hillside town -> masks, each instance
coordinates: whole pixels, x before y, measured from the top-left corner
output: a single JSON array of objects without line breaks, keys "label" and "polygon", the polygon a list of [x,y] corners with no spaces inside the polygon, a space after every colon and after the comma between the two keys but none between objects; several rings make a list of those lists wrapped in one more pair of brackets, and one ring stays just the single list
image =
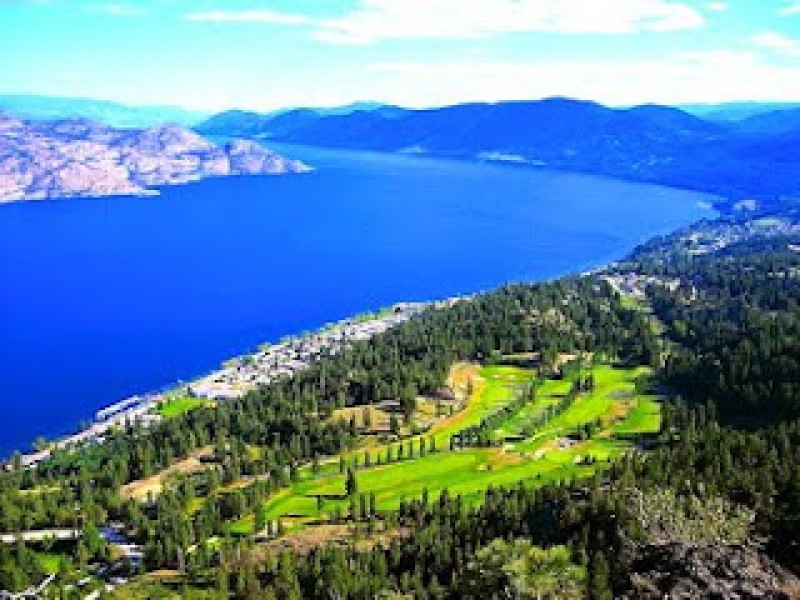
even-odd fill
[{"label": "hillside town", "polygon": [[[262,346],[255,354],[249,354],[226,361],[222,368],[183,386],[183,391],[190,396],[217,401],[223,401],[242,397],[249,391],[282,377],[289,377],[309,367],[322,356],[337,354],[355,342],[367,340],[411,319],[430,307],[443,307],[458,302],[460,297],[432,303],[414,302],[396,304],[375,314],[369,314],[340,321],[311,334],[288,338],[276,344]],[[123,428],[134,423],[148,426],[162,418],[156,411],[167,398],[168,391],[131,397],[97,411],[93,421],[79,432],[39,448],[33,453],[18,455],[8,464],[7,468],[28,468],[46,460],[56,451],[75,447],[85,443],[101,443],[110,430]]]},{"label": "hillside town", "polygon": [[227,361],[226,366],[187,386],[187,390],[191,395],[212,400],[224,400],[241,397],[259,385],[265,385],[281,377],[290,377],[296,373],[309,367],[316,359],[325,354],[334,355],[354,342],[367,340],[421,313],[427,307],[426,303],[399,303],[375,316],[364,318],[347,319],[312,334],[283,341],[277,344],[264,347],[254,354]]}]

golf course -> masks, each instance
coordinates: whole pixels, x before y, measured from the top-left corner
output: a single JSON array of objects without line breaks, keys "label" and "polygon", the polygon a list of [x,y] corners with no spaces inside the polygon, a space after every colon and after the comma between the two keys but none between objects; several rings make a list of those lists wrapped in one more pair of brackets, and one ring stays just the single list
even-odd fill
[{"label": "golf course", "polygon": [[[650,368],[604,364],[571,366],[559,379],[537,379],[535,368],[501,365],[454,364],[447,382],[455,397],[463,399],[451,413],[438,419],[424,433],[380,443],[374,436],[364,436],[363,446],[322,462],[317,468],[301,468],[295,482],[273,494],[263,506],[263,521],[280,521],[284,531],[295,531],[328,522],[332,515],[348,515],[356,501],[366,502],[378,512],[396,509],[402,501],[418,498],[427,492],[433,498],[444,490],[461,496],[468,503],[479,502],[488,486],[513,486],[522,481],[531,486],[590,476],[597,470],[607,468],[613,459],[636,449],[639,438],[657,433],[660,426],[660,399],[649,390]],[[254,534],[255,514],[231,523],[232,534]],[[485,433],[482,444],[458,442],[460,435],[481,428]],[[576,382],[591,380],[591,384],[576,392]],[[348,489],[348,478],[355,487]]]}]

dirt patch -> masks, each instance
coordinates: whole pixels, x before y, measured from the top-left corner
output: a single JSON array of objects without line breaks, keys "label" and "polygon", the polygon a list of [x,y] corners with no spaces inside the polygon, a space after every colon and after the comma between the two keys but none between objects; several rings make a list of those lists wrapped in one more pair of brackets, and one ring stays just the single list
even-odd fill
[{"label": "dirt patch", "polygon": [[577,440],[567,437],[562,437],[547,442],[539,449],[544,452],[570,450],[578,448],[580,444]]},{"label": "dirt patch", "polygon": [[350,537],[349,528],[347,524],[321,524],[296,532],[285,535],[278,539],[268,541],[263,544],[264,549],[279,552],[287,550],[300,554],[306,554],[312,550],[332,543],[344,541]]},{"label": "dirt patch", "polygon": [[630,412],[632,408],[631,404],[623,402],[612,402],[609,412],[605,415],[603,420],[606,422],[611,421],[617,421],[626,417]]},{"label": "dirt patch", "polygon": [[451,369],[447,379],[447,385],[453,392],[455,396],[463,402],[467,399],[469,389],[478,382],[482,382],[483,378],[479,375],[481,367],[479,365],[471,363],[456,363]]},{"label": "dirt patch", "polygon": [[556,362],[557,366],[561,366],[577,359],[579,355],[575,353],[561,353],[557,355]]},{"label": "dirt patch", "polygon": [[120,495],[125,499],[131,499],[139,501],[146,501],[151,494],[156,495],[161,492],[164,483],[169,477],[180,473],[185,474],[196,473],[204,470],[209,466],[201,460],[211,456],[211,448],[203,448],[193,452],[186,458],[177,462],[153,476],[132,482],[120,488]]},{"label": "dirt patch", "polygon": [[[361,551],[366,551],[378,546],[386,548],[395,539],[408,537],[410,533],[407,528],[394,528],[375,532],[368,535],[363,529],[364,525],[360,524],[360,536],[356,539],[352,524],[314,524],[305,529],[287,534],[278,539],[260,541],[257,546],[248,552],[244,560],[257,565],[262,564],[268,556],[287,550],[297,554],[304,555],[315,549],[331,545],[354,543],[355,547]],[[238,566],[233,563],[224,565],[229,569],[234,569]],[[383,526],[379,521],[378,528]]]},{"label": "dirt patch", "polygon": [[360,540],[356,542],[356,548],[361,551],[366,551],[376,547],[388,548],[393,540],[398,539],[404,539],[409,537],[411,533],[408,528],[395,528],[375,533],[366,538]]},{"label": "dirt patch", "polygon": [[[357,427],[361,429],[368,429],[374,433],[386,431],[389,429],[390,415],[392,411],[392,407],[379,405],[363,406],[349,407],[335,410],[329,419],[330,422],[344,421],[348,423],[354,418]],[[367,421],[369,421],[369,427],[367,427]]]},{"label": "dirt patch", "polygon": [[492,449],[489,454],[487,466],[494,468],[499,468],[519,463],[523,461],[523,457],[518,454],[511,454],[506,452],[502,449]]},{"label": "dirt patch", "polygon": [[586,365],[591,364],[593,360],[594,354],[593,352],[583,352],[579,353],[575,352],[563,352],[565,353],[560,353],[556,356],[555,365],[558,368],[562,367],[569,363],[573,362],[579,359]]},{"label": "dirt patch", "polygon": [[465,407],[466,403],[463,399],[434,397],[420,397],[417,402],[417,410],[414,416],[414,425],[421,431],[430,431],[433,427],[459,413]]},{"label": "dirt patch", "polygon": [[172,581],[177,581],[182,579],[182,575],[179,571],[162,569],[148,573],[144,578],[147,579],[159,581],[163,582]]},{"label": "dirt patch", "polygon": [[[387,434],[391,432],[391,415],[394,415],[400,424],[400,433],[408,436],[412,429],[404,424],[404,418],[402,410],[398,402],[386,401],[374,405],[353,407],[338,409],[331,415],[329,421],[344,421],[348,424],[352,418],[361,432],[370,435],[376,435]],[[431,427],[439,420],[458,408],[458,403],[447,397],[439,398],[423,396],[418,396],[416,403],[417,408],[412,417],[412,421],[418,428],[425,430]]]}]

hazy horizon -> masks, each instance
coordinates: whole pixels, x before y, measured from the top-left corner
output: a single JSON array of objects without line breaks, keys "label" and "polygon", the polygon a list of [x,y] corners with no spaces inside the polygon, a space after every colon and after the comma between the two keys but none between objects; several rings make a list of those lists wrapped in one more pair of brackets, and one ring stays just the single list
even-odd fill
[{"label": "hazy horizon", "polygon": [[669,105],[800,101],[800,4],[795,0],[746,1],[674,0],[564,0],[333,0],[323,3],[306,0],[149,0],[112,2],[100,0],[0,0],[0,53],[16,58],[0,66],[0,94],[53,96],[105,100],[131,106],[173,106],[210,113],[233,108],[266,112],[287,108],[340,106],[365,100],[414,108],[565,96],[619,107],[650,103]]},{"label": "hazy horizon", "polygon": [[[30,93],[10,93],[0,92],[0,98],[25,98],[71,102],[102,103],[131,109],[178,110],[204,117],[228,111],[240,111],[267,114],[300,109],[317,109],[322,110],[343,108],[355,105],[366,105],[389,106],[410,110],[432,110],[464,104],[496,104],[506,102],[532,103],[546,100],[563,99],[579,102],[594,102],[611,108],[622,109],[648,105],[659,105],[681,109],[692,108],[710,108],[729,106],[766,105],[793,105],[800,104],[800,100],[734,100],[721,102],[675,103],[608,104],[589,99],[564,96],[546,96],[535,98],[509,100],[462,102],[450,104],[411,107],[387,103],[374,100],[357,100],[343,104],[321,105],[290,105],[278,107],[274,109],[252,109],[235,105],[215,110],[195,109],[177,104],[141,104],[125,102],[96,97],[61,96]],[[0,107],[0,112],[5,111]]]}]

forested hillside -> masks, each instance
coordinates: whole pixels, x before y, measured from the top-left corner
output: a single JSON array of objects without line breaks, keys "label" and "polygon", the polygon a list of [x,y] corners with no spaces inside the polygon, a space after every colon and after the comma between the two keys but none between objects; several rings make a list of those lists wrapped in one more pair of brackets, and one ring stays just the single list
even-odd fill
[{"label": "forested hillside", "polygon": [[[281,598],[565,598],[658,597],[681,592],[695,598],[760,592],[766,597],[795,597],[800,569],[800,380],[799,363],[800,237],[748,237],[702,253],[685,246],[692,233],[648,244],[604,272],[545,283],[512,285],[432,310],[371,340],[319,360],[311,369],[253,392],[241,400],[198,405],[148,428],[134,424],[100,444],[62,453],[33,469],[16,468],[0,476],[0,534],[61,529],[75,534],[59,541],[52,534],[0,546],[0,588],[25,589],[52,573],[58,577],[47,593],[79,596],[108,583],[114,597]],[[130,544],[144,549],[143,561],[124,551]],[[681,574],[666,579],[658,575],[666,569]],[[111,527],[126,543],[107,535]]]},{"label": "forested hillside", "polygon": [[275,115],[233,112],[220,114],[196,126],[197,131],[210,135],[242,136],[308,145],[505,162],[522,166],[573,170],[720,194],[717,208],[729,212],[739,201],[757,199],[763,206],[784,208],[798,188],[798,111],[786,110],[735,123],[702,118],[675,108],[657,105],[616,108],[568,98],[550,98],[537,101],[475,103],[420,110],[403,109],[356,111],[348,114],[326,115],[304,108]]}]

